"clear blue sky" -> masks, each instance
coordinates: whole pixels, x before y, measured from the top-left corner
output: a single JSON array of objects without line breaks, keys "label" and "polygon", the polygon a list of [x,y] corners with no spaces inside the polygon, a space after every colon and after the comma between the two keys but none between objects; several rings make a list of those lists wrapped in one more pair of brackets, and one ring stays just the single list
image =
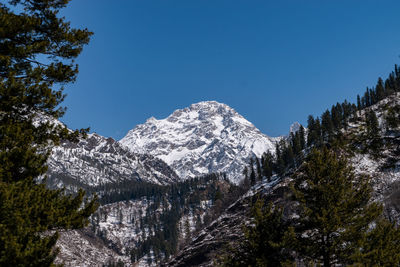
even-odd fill
[{"label": "clear blue sky", "polygon": [[72,128],[91,127],[92,131],[119,139],[137,124],[144,123],[148,117],[164,118],[176,109],[186,107],[193,103],[206,100],[215,100],[230,105],[267,135],[274,136],[286,134],[292,122],[305,123],[309,114],[318,115],[333,104],[344,99],[354,101],[358,93],[362,93],[367,86],[373,86],[379,76],[385,77],[392,70],[395,63],[400,63],[400,1],[372,0],[293,1],[181,0],[129,0],[73,0],[62,14],[76,27],[86,27],[94,32],[94,36],[77,61],[81,69],[76,83],[66,86],[68,112],[63,120]]}]

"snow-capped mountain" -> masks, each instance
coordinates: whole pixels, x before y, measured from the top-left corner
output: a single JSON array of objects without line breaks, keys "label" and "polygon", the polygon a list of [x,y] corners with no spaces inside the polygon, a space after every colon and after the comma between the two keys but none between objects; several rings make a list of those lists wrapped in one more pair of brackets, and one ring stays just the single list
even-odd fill
[{"label": "snow-capped mountain", "polygon": [[137,180],[160,184],[167,184],[172,182],[178,180],[178,176],[165,162],[150,155],[138,154],[132,152],[122,146],[112,138],[108,138],[95,134],[89,134],[87,138],[79,141],[78,143],[73,143],[66,141],[59,146],[53,148],[52,153],[48,161],[48,177],[47,182],[52,187],[60,187],[64,186],[73,191],[77,188],[81,187],[86,188],[129,180]]},{"label": "snow-capped mountain", "polygon": [[263,134],[252,124],[230,107],[224,104],[213,101],[206,101],[193,104],[187,108],[177,110],[165,119],[158,120],[152,117],[142,124],[129,131],[119,142],[135,153],[150,154],[164,161],[175,170],[181,179],[185,179],[214,172],[225,172],[230,180],[238,183],[242,177],[243,166],[247,165],[251,157],[259,157],[268,150],[274,153],[276,138],[271,138]]}]

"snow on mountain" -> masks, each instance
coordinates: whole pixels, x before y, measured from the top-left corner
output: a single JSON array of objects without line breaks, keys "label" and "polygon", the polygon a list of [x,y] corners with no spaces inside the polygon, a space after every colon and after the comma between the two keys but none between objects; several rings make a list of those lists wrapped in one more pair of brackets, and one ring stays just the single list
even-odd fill
[{"label": "snow on mountain", "polygon": [[294,134],[298,131],[300,130],[301,124],[299,122],[295,122],[290,126],[290,130],[289,132]]},{"label": "snow on mountain", "polygon": [[106,138],[96,134],[89,134],[87,139],[82,139],[77,143],[73,143],[66,141],[59,146],[53,148],[52,153],[48,161],[47,183],[52,187],[61,187],[65,185],[69,189],[73,191],[77,188],[82,187],[84,188],[93,187],[110,183],[116,183],[126,180],[140,180],[160,184],[166,184],[177,180],[178,176],[165,162],[150,155],[136,154],[126,149],[117,142],[111,138]]},{"label": "snow on mountain", "polygon": [[242,178],[241,173],[251,157],[259,157],[268,150],[274,153],[276,138],[271,138],[263,134],[252,124],[230,107],[224,104],[213,101],[207,101],[194,104],[187,108],[177,110],[165,119],[158,120],[153,117],[149,119],[143,124],[137,126],[131,130],[127,134],[120,142],[124,146],[137,153],[148,153],[164,161],[175,170],[181,179],[185,179],[214,172],[225,172],[230,180],[237,183]]}]

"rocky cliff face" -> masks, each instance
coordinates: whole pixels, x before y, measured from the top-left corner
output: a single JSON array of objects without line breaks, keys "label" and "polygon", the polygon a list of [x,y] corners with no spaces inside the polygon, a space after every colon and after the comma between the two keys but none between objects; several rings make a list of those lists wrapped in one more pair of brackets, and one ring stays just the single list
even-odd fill
[{"label": "rocky cliff face", "polygon": [[211,101],[194,104],[184,109],[177,110],[165,119],[158,120],[154,118],[150,118],[143,124],[137,126],[126,134],[120,143],[135,153],[143,153],[150,154],[164,161],[175,170],[182,180],[210,173],[225,172],[230,180],[237,183],[242,177],[243,166],[248,164],[250,157],[259,157],[268,150],[274,153],[276,138],[271,138],[261,133],[256,127],[227,105]]}]

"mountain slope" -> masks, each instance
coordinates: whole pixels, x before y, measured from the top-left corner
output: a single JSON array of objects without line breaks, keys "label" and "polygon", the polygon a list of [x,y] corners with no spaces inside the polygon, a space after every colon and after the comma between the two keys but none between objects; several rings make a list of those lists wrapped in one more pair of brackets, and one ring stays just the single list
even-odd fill
[{"label": "mountain slope", "polygon": [[[364,175],[369,178],[374,190],[371,201],[376,201],[384,204],[384,215],[393,222],[398,224],[400,220],[400,118],[400,92],[386,98],[376,104],[357,112],[356,116],[351,118],[347,129],[342,129],[343,139],[340,150],[348,159],[357,174]],[[224,213],[194,237],[190,243],[166,263],[166,266],[214,266],[214,262],[217,257],[226,251],[228,244],[235,246],[243,237],[241,225],[251,222],[250,212],[251,202],[261,198],[271,201],[284,207],[284,216],[290,217],[293,213],[294,204],[286,197],[290,191],[289,184],[292,180],[292,175],[297,169],[292,169],[280,177],[274,176],[270,182],[265,178],[259,182],[245,195],[224,211]],[[376,113],[378,121],[379,134],[372,138],[367,136],[367,114],[372,111]],[[388,118],[392,110],[395,110],[398,122],[397,126],[389,125]],[[379,142],[380,146],[375,150],[372,142]]]},{"label": "mountain slope", "polygon": [[130,180],[144,181],[159,184],[167,184],[178,180],[176,173],[166,164],[161,160],[150,155],[138,154],[132,152],[126,149],[117,142],[111,138],[106,138],[96,134],[89,134],[87,138],[79,141],[78,143],[64,142],[59,146],[54,148],[48,162],[48,176],[47,183],[52,187],[60,187],[65,186],[71,191],[81,188],[89,189],[96,186]]},{"label": "mountain slope", "polygon": [[212,101],[207,101],[194,104],[187,108],[177,110],[165,119],[158,120],[154,118],[150,118],[143,124],[136,126],[119,142],[132,151],[138,153],[148,153],[166,162],[177,172],[181,179],[185,179],[214,172],[225,172],[230,180],[234,182],[239,182],[243,168],[248,162],[250,158],[255,156],[259,157],[268,150],[273,152],[277,138],[271,138],[261,133],[256,127],[227,105]]}]

